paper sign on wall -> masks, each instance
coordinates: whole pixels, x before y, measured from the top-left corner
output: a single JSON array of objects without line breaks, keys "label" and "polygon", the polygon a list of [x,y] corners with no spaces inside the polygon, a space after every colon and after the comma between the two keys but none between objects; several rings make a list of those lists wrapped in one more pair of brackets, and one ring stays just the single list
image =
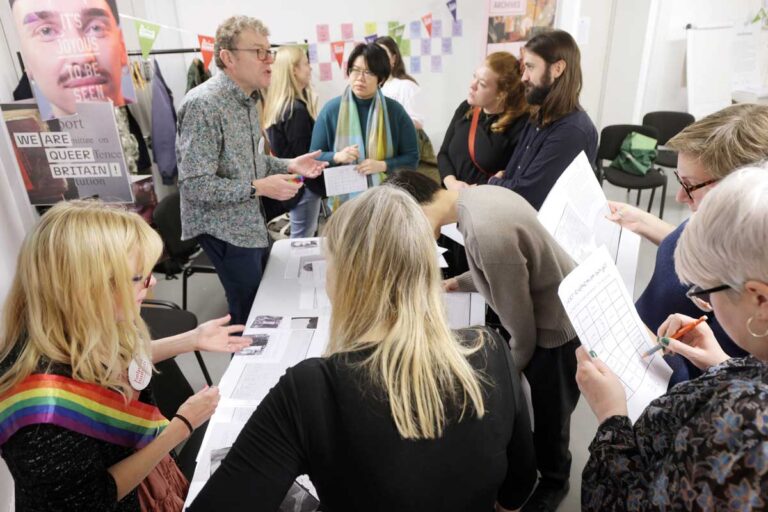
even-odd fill
[{"label": "paper sign on wall", "polygon": [[490,0],[489,16],[520,16],[526,14],[527,4],[527,0]]},{"label": "paper sign on wall", "polygon": [[450,38],[443,38],[441,48],[443,56],[444,55],[448,55],[452,54],[452,39]]},{"label": "paper sign on wall", "polygon": [[418,56],[412,56],[410,60],[410,73],[413,74],[417,74],[421,72],[421,58]]},{"label": "paper sign on wall", "polygon": [[354,39],[354,31],[352,23],[342,23],[341,26],[341,31],[342,39],[349,41]]},{"label": "paper sign on wall", "polygon": [[340,68],[344,57],[345,41],[336,41],[331,43],[331,48],[332,56],[338,63]]},{"label": "paper sign on wall", "polygon": [[308,52],[309,56],[308,56],[310,64],[314,64],[318,63],[317,43],[312,43],[310,44],[309,45]]},{"label": "paper sign on wall", "polygon": [[454,21],[457,21],[457,1],[455,0],[449,0],[446,4],[452,16]]},{"label": "paper sign on wall", "polygon": [[463,34],[463,27],[462,20],[457,20],[452,23],[452,36],[457,37],[461,37]]},{"label": "paper sign on wall", "polygon": [[428,13],[421,17],[422,21],[430,37],[431,37],[432,33],[432,28],[433,24],[432,13]]},{"label": "paper sign on wall", "polygon": [[442,20],[438,19],[434,19],[432,23],[432,27],[431,36],[433,38],[438,38],[442,37]]},{"label": "paper sign on wall", "polygon": [[419,39],[421,36],[421,21],[414,21],[409,24],[409,35],[410,39]]},{"label": "paper sign on wall", "polygon": [[214,44],[215,40],[212,36],[198,35],[198,40],[201,54],[205,70],[208,70],[211,61],[213,57],[214,51]]},{"label": "paper sign on wall", "polygon": [[405,31],[405,25],[397,25],[389,29],[389,36],[393,38],[399,47],[401,45],[403,36]]},{"label": "paper sign on wall", "polygon": [[421,39],[421,55],[430,55],[431,53],[432,41],[431,39]]},{"label": "paper sign on wall", "polygon": [[364,27],[365,35],[369,35],[373,34],[377,32],[377,23],[375,22],[365,22]]},{"label": "paper sign on wall", "polygon": [[153,45],[159,33],[160,26],[146,21],[136,20],[134,22],[136,28],[143,59],[148,58]]},{"label": "paper sign on wall", "polygon": [[328,81],[332,80],[332,68],[331,63],[327,62],[319,63],[319,77],[320,81]]},{"label": "paper sign on wall", "polygon": [[369,44],[373,44],[378,38],[378,34],[374,34],[376,33],[369,35],[364,37],[365,42]]},{"label": "paper sign on wall", "polygon": [[403,57],[407,57],[411,56],[411,40],[409,39],[404,39],[399,43],[399,48]]},{"label": "paper sign on wall", "polygon": [[319,24],[316,26],[317,38],[317,42],[325,43],[330,41],[329,26],[326,24]]},{"label": "paper sign on wall", "polygon": [[433,55],[431,58],[431,71],[434,73],[442,73],[442,57],[439,55]]}]

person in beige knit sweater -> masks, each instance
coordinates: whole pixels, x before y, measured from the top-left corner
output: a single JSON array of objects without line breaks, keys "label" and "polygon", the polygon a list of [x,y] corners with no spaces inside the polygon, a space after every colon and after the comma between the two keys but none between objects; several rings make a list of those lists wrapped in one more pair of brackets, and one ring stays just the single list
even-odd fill
[{"label": "person in beige knit sweater", "polygon": [[578,401],[579,392],[575,379],[576,365],[575,350],[580,343],[557,294],[561,281],[576,265],[538,221],[536,211],[518,194],[502,187],[481,186],[455,191],[446,190],[422,175],[412,172],[395,172],[386,183],[404,189],[418,201],[438,237],[442,226],[456,223],[464,239],[469,271],[445,282],[446,291],[478,291],[500,318],[503,326],[510,334],[509,346],[517,369],[524,373],[530,384],[534,419],[534,442],[540,476],[538,487],[523,510],[554,510],[567,493],[571,461],[569,449],[570,417]]}]

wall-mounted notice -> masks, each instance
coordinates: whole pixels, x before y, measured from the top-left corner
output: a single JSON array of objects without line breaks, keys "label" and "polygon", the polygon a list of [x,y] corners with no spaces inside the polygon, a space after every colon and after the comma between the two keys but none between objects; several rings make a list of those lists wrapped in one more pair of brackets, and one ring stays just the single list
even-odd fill
[{"label": "wall-mounted notice", "polygon": [[520,56],[520,48],[532,37],[538,33],[554,26],[557,0],[488,0],[489,4],[488,34],[487,41],[487,54],[499,51],[507,51],[516,56]]},{"label": "wall-mounted notice", "polygon": [[76,103],[77,116],[44,122],[39,110],[34,103],[25,102],[0,105],[31,205],[51,205],[62,200],[84,198],[98,198],[107,202],[134,203],[133,196],[118,132],[113,108],[110,103],[98,102]]},{"label": "wall-mounted notice", "polygon": [[119,106],[135,102],[136,95],[128,68],[128,59],[115,0],[54,1],[50,0],[10,0],[12,15],[19,37],[21,53],[43,121],[76,114],[76,102],[112,102]]}]

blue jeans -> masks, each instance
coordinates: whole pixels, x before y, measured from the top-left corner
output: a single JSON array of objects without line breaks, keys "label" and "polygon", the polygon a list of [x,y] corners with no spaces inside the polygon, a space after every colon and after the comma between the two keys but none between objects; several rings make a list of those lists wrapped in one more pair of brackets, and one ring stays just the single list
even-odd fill
[{"label": "blue jeans", "polygon": [[200,235],[196,239],[215,267],[219,278],[224,288],[231,317],[231,324],[244,324],[247,320],[254,299],[259,286],[269,253],[269,248],[245,248],[236,246],[209,235]]},{"label": "blue jeans", "polygon": [[290,210],[290,221],[291,225],[290,232],[290,237],[295,238],[314,237],[317,230],[319,215],[321,204],[321,197],[305,187],[302,197],[293,209]]}]

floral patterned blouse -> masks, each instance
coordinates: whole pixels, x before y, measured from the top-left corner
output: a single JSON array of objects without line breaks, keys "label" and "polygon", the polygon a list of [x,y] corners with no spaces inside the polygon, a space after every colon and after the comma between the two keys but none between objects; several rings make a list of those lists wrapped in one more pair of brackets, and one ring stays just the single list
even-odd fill
[{"label": "floral patterned blouse", "polygon": [[731,359],[711,368],[698,378],[680,384],[650,404],[634,426],[626,416],[614,416],[603,422],[589,448],[591,455],[583,473],[582,486],[582,506],[584,511],[625,510],[629,511],[650,510],[668,511],[717,510],[749,511],[768,509],[768,365],[753,357]]}]

